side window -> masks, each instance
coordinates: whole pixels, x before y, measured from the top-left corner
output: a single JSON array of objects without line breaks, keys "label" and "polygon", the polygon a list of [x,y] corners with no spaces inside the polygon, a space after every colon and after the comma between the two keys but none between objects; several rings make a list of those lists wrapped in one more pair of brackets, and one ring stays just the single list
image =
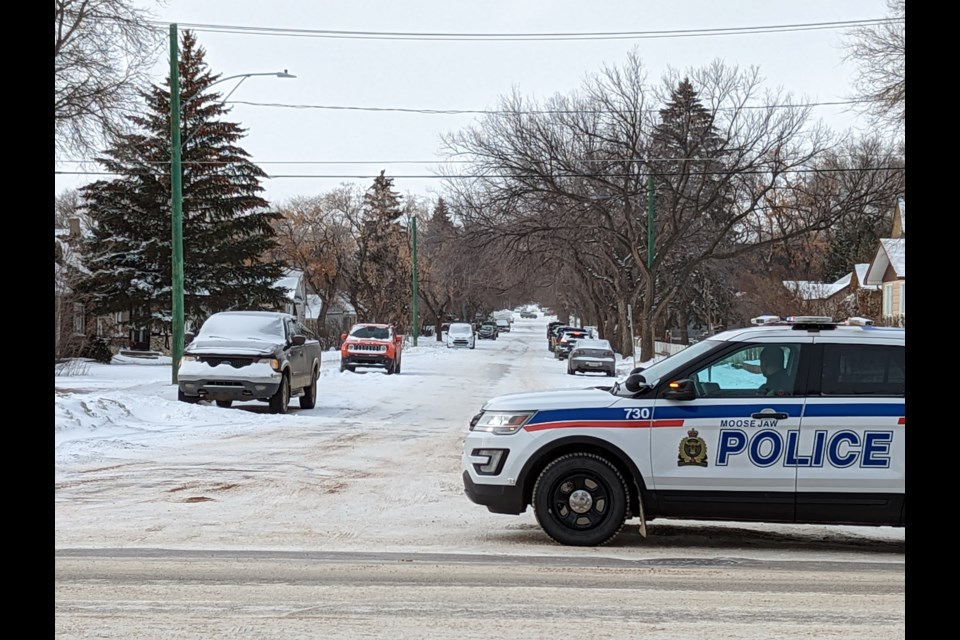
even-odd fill
[{"label": "side window", "polygon": [[770,396],[793,395],[800,350],[800,344],[779,343],[758,345],[750,344],[713,362],[694,373],[691,377],[694,381],[698,397],[711,398]]},{"label": "side window", "polygon": [[821,383],[822,395],[885,396],[902,396],[905,392],[905,347],[897,345],[829,344],[823,344],[823,369]]},{"label": "side window", "polygon": [[296,324],[293,320],[287,319],[285,322],[285,329],[288,343],[294,336],[298,334]]}]

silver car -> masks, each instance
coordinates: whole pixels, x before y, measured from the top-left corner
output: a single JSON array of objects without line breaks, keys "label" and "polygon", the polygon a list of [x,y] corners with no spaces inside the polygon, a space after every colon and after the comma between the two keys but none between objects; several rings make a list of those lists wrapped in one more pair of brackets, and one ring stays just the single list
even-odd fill
[{"label": "silver car", "polygon": [[574,375],[578,372],[603,372],[609,377],[616,377],[616,357],[608,340],[596,339],[578,339],[569,354],[568,359],[567,371],[568,375]]}]

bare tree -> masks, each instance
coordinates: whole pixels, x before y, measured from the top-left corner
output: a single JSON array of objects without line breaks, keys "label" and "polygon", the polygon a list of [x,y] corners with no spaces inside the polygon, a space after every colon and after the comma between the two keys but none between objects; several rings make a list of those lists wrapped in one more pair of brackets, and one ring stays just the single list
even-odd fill
[{"label": "bare tree", "polygon": [[[587,287],[613,317],[600,322],[618,331],[610,340],[625,354],[631,349],[627,307],[633,305],[643,360],[653,357],[653,341],[680,304],[705,306],[699,315],[711,318],[714,301],[692,300],[679,295],[699,280],[709,283],[711,270],[747,259],[747,253],[832,225],[839,217],[863,207],[864,193],[832,191],[828,200],[812,198],[827,189],[807,189],[817,159],[836,143],[824,128],[810,121],[810,108],[794,106],[792,96],[763,90],[758,70],[729,68],[718,62],[685,73],[667,72],[659,86],[648,85],[640,59],[633,53],[622,68],[608,68],[587,82],[583,93],[551,98],[543,107],[512,95],[478,125],[444,138],[450,152],[475,163],[472,173],[483,178],[450,182],[458,203],[470,222],[508,241],[518,254],[531,251],[577,269],[583,282],[560,285]],[[653,214],[648,205],[648,184],[656,184]]]},{"label": "bare tree", "polygon": [[317,197],[295,199],[277,208],[283,217],[273,223],[277,236],[277,258],[302,271],[310,292],[318,296],[321,302],[321,308],[316,323],[316,330],[321,337],[329,338],[326,319],[330,309],[339,294],[345,291],[356,245],[351,231],[351,221],[359,216],[361,198],[355,189],[343,186]]},{"label": "bare tree", "polygon": [[141,101],[139,90],[147,85],[149,68],[154,64],[163,41],[161,30],[151,24],[149,11],[139,7],[134,0],[55,0],[55,152],[85,155],[100,150],[108,137],[125,127],[124,112],[135,112]]},{"label": "bare tree", "polygon": [[856,98],[866,102],[862,110],[877,125],[902,130],[905,120],[905,0],[886,0],[889,13],[888,20],[876,25],[860,27],[850,32],[846,44],[846,59],[855,61],[859,67],[859,74],[855,81]]}]

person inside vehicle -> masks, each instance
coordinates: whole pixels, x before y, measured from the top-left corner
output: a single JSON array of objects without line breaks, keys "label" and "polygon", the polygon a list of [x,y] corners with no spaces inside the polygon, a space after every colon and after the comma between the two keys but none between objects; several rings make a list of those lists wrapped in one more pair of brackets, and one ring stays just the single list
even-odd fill
[{"label": "person inside vehicle", "polygon": [[766,378],[766,382],[759,387],[760,395],[775,396],[783,396],[791,394],[793,386],[792,378],[784,368],[784,354],[781,348],[777,346],[768,346],[763,348],[760,355],[760,371]]}]

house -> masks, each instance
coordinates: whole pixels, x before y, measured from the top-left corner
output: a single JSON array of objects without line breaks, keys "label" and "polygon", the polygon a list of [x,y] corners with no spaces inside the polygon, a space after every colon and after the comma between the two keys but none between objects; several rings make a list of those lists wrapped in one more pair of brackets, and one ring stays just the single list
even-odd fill
[{"label": "house", "polygon": [[348,331],[357,321],[357,312],[346,295],[341,293],[337,295],[331,303],[325,317],[325,323],[322,328],[318,325],[322,310],[322,301],[319,295],[307,294],[306,317],[306,325],[320,336],[328,336],[338,344],[340,334]]},{"label": "house", "polygon": [[891,326],[905,326],[905,197],[899,197],[894,213],[891,237],[881,239],[874,258],[869,265],[865,278],[865,284],[880,286],[882,297],[881,316],[883,324]]},{"label": "house", "polygon": [[287,269],[284,274],[274,285],[286,291],[286,298],[283,311],[296,317],[299,322],[304,322],[307,297],[306,281],[302,271],[294,269]]}]

